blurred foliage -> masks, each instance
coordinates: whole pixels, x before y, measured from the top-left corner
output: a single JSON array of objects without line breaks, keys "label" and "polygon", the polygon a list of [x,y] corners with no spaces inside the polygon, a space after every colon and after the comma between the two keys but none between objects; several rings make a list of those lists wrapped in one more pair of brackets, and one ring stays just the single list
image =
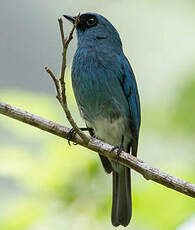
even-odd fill
[{"label": "blurred foliage", "polygon": [[160,105],[158,106],[149,107],[145,108],[146,113],[144,115],[143,119],[145,124],[149,129],[156,130],[158,133],[160,129],[160,131],[166,135],[168,131],[175,135],[181,134],[184,135],[189,135],[190,138],[193,138],[195,133],[195,119],[194,121],[195,115],[195,72],[191,71],[190,74],[186,74],[185,79],[186,79],[179,87],[176,94],[174,94],[174,98],[172,98],[166,107]]},{"label": "blurred foliage", "polygon": [[[0,200],[1,204],[0,211],[0,229],[7,230],[72,229],[91,229],[91,225],[95,229],[113,229],[110,223],[111,201],[111,177],[105,175],[97,155],[92,153],[88,150],[79,146],[74,146],[70,147],[65,140],[59,138],[6,117],[0,116],[1,129],[5,133],[4,142],[1,142],[0,153],[0,179],[1,193]],[[195,204],[191,198],[165,188],[155,183],[146,181],[141,176],[133,175],[133,216],[131,224],[128,229],[159,230],[163,229],[171,230],[175,228],[189,217],[195,212]],[[1,100],[52,120],[67,124],[64,120],[64,115],[54,98],[48,95],[32,93],[14,90],[8,90],[0,93]],[[170,127],[178,127],[182,130],[190,130],[195,124],[193,121],[195,113],[194,101],[195,91],[195,82],[193,78],[186,83],[179,93],[175,101],[173,112],[168,114],[167,111],[155,106],[152,111],[158,111],[159,114],[165,114],[167,124],[171,124],[174,116],[174,124]],[[161,166],[168,172],[195,183],[194,167],[192,162],[184,167],[183,158],[177,158],[174,162],[166,161],[166,164]],[[155,122],[154,115],[151,118],[145,109],[143,116],[147,118],[143,122],[144,137],[148,136],[148,129]],[[68,82],[69,102],[74,116],[79,119],[72,92],[70,89],[70,82]],[[13,137],[6,141],[6,134]],[[158,135],[161,135],[163,129],[159,129]],[[156,133],[158,128],[153,127]],[[168,132],[168,138],[172,134]],[[156,165],[160,165],[158,161]]]},{"label": "blurred foliage", "polygon": [[195,134],[195,86],[195,72],[194,72],[189,75],[191,76],[185,76],[188,80],[182,85],[180,93],[176,101],[175,111],[173,112],[172,123],[173,124],[175,128],[179,128],[180,131],[189,132],[193,135]]}]

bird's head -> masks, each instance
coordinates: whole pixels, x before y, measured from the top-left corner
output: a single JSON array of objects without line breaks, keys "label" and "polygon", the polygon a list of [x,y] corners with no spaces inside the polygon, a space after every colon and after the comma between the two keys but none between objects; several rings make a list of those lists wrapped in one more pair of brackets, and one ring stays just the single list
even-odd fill
[{"label": "bird's head", "polygon": [[[79,21],[76,28],[77,30],[78,42],[78,46],[95,46],[101,44],[106,44],[106,46],[110,46],[118,48],[122,48],[121,41],[119,35],[117,31],[111,23],[104,17],[98,14],[94,13],[85,13],[81,15],[80,14]],[[76,19],[76,17],[68,16],[69,15],[65,15],[63,16],[71,22],[74,23]]]}]

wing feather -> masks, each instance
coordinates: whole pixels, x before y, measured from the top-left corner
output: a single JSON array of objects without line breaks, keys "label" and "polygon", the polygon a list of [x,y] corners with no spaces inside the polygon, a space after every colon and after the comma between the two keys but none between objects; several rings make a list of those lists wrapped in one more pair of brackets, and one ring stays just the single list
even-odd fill
[{"label": "wing feather", "polygon": [[130,113],[130,117],[131,121],[130,122],[130,126],[133,137],[132,150],[132,154],[136,156],[137,154],[137,149],[139,133],[140,126],[141,120],[140,101],[138,92],[137,85],[133,71],[126,57],[124,55],[121,59],[122,61],[121,66],[122,64],[122,76],[120,80],[121,86],[123,89],[123,91],[128,102]]}]

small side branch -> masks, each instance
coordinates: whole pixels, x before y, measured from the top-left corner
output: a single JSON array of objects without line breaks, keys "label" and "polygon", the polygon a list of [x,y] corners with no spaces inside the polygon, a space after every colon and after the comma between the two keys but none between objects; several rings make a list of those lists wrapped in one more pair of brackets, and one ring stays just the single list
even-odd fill
[{"label": "small side branch", "polygon": [[[121,152],[118,162],[123,165],[127,167],[131,168],[141,174],[146,178],[153,181],[184,194],[189,196],[195,198],[195,184],[190,183],[178,178],[161,171],[158,169],[153,167],[133,156],[125,152]],[[17,108],[6,103],[0,102],[0,114],[7,116],[22,122],[33,126],[63,138],[67,140],[67,136],[70,131],[70,129],[61,125],[41,117],[35,115]],[[93,138],[90,139],[89,143],[86,143],[79,135],[75,135],[72,139],[74,142],[89,149],[101,154],[113,160],[117,160],[117,155],[116,151],[112,152],[113,146],[112,146],[97,139]]]},{"label": "small side branch", "polygon": [[57,94],[56,97],[60,103],[61,105],[62,101],[61,103],[62,98],[61,100],[62,97],[60,87],[59,81],[55,76],[51,70],[47,67],[45,67],[46,72],[50,75],[55,85]]}]

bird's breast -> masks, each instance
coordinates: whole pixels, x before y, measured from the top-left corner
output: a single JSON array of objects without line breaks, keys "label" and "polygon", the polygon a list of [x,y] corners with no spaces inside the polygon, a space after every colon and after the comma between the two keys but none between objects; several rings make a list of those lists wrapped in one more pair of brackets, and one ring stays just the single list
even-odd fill
[{"label": "bird's breast", "polygon": [[[116,57],[117,57],[116,53],[110,54],[103,53],[99,52],[94,48],[88,49],[78,49],[74,57],[72,69],[72,84],[76,100],[82,116],[84,119],[90,121],[91,123],[95,121],[106,123],[106,119],[111,121],[114,119],[119,118],[123,113],[123,116],[129,117],[129,107],[120,83],[117,76],[119,76],[120,72],[120,67]],[[105,121],[101,119],[105,117]],[[112,127],[114,125],[110,122]]]}]

